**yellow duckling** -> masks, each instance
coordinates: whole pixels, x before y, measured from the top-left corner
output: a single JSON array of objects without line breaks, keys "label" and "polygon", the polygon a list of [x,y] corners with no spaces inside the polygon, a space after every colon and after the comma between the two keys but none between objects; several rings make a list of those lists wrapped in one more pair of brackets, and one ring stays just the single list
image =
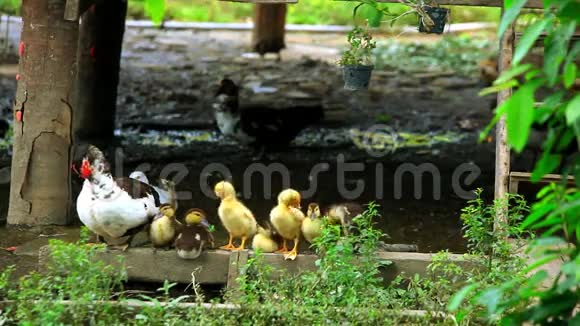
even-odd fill
[{"label": "yellow duckling", "polygon": [[177,231],[181,225],[175,218],[175,210],[171,205],[167,204],[162,204],[159,209],[159,214],[153,221],[150,226],[149,233],[150,239],[154,247],[158,248],[162,247],[166,247],[170,245],[175,238]]},{"label": "yellow duckling", "polygon": [[[285,259],[293,260],[297,257],[300,234],[302,222],[305,217],[304,215],[300,210],[301,195],[295,190],[291,189],[286,189],[281,192],[278,197],[278,205],[273,208],[270,214],[270,221],[278,233],[283,239],[283,245],[281,249],[277,251],[285,254]],[[288,252],[287,241],[292,239],[294,242],[294,246],[292,250]]]},{"label": "yellow duckling", "polygon": [[269,253],[275,252],[279,247],[278,242],[274,238],[273,231],[269,228],[264,228],[258,225],[257,233],[254,237],[252,243],[252,248],[255,250],[260,249],[262,252]]},{"label": "yellow duckling", "polygon": [[195,259],[200,256],[204,248],[214,246],[214,239],[212,234],[209,229],[209,224],[206,218],[206,214],[203,210],[193,208],[186,213],[185,220],[186,225],[180,228],[174,244],[176,249],[177,254],[180,258],[187,259]]},{"label": "yellow duckling", "polygon": [[[218,208],[218,214],[221,221],[229,234],[229,241],[227,245],[220,247],[221,249],[232,250],[244,250],[246,241],[256,233],[257,229],[257,223],[252,212],[242,203],[237,199],[235,189],[232,184],[226,181],[222,181],[217,183],[214,189],[216,196],[222,200]],[[233,238],[241,238],[241,243],[239,247],[235,247],[233,244]]]},{"label": "yellow duckling", "polygon": [[319,205],[316,203],[310,203],[307,211],[306,218],[302,221],[301,230],[304,237],[311,244],[315,238],[319,236],[322,232],[322,221],[320,209]]}]

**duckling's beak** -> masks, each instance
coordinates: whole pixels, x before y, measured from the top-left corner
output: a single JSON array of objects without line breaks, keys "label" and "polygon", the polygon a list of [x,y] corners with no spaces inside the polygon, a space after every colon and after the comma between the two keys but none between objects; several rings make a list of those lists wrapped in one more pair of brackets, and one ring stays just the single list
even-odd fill
[{"label": "duckling's beak", "polygon": [[200,223],[202,225],[207,228],[209,228],[211,226],[207,219],[203,218],[202,219]]},{"label": "duckling's beak", "polygon": [[316,215],[313,211],[309,216],[311,220],[315,220],[316,219]]}]

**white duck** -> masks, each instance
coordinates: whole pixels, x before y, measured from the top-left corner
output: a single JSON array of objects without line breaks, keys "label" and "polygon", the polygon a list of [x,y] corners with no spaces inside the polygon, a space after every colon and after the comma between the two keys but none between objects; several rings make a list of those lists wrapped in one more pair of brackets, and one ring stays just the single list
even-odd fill
[{"label": "white duck", "polygon": [[77,212],[82,223],[99,236],[103,237],[107,244],[126,249],[133,234],[151,221],[159,212],[160,201],[158,193],[150,186],[137,180],[129,178],[113,178],[110,172],[110,167],[103,154],[96,146],[90,146],[82,162],[80,174],[84,181],[82,189],[77,199]]},{"label": "white duck", "polygon": [[159,195],[159,199],[162,204],[168,204],[172,206],[176,211],[178,207],[177,196],[175,189],[175,184],[173,181],[165,179],[159,179],[159,186],[152,185],[147,177],[144,172],[140,171],[133,171],[128,177],[142,182],[150,185],[156,190]]}]

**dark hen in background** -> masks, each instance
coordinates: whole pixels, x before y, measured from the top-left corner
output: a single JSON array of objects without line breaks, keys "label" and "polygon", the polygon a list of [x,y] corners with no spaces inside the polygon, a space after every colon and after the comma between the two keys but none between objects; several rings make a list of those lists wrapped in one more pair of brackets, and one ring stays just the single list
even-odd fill
[{"label": "dark hen in background", "polygon": [[288,146],[291,141],[297,136],[299,132],[309,125],[319,122],[323,117],[322,107],[312,107],[296,106],[277,109],[263,105],[256,105],[240,106],[239,87],[231,80],[226,78],[221,81],[213,106],[216,120],[220,132],[226,136],[231,137],[242,143],[247,144],[262,152],[265,150],[270,151],[277,150]]}]

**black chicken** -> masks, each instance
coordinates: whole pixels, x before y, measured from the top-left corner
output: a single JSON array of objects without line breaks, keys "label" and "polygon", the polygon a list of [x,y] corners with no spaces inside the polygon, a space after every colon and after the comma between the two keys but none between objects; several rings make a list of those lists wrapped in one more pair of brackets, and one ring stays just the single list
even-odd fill
[{"label": "black chicken", "polygon": [[323,112],[321,107],[309,107],[299,106],[276,109],[266,106],[254,105],[242,108],[239,104],[239,87],[231,80],[226,78],[222,80],[216,95],[213,107],[218,128],[223,135],[233,138],[242,143],[252,146],[261,153],[287,147],[292,140],[306,127],[319,121],[323,118]]}]

